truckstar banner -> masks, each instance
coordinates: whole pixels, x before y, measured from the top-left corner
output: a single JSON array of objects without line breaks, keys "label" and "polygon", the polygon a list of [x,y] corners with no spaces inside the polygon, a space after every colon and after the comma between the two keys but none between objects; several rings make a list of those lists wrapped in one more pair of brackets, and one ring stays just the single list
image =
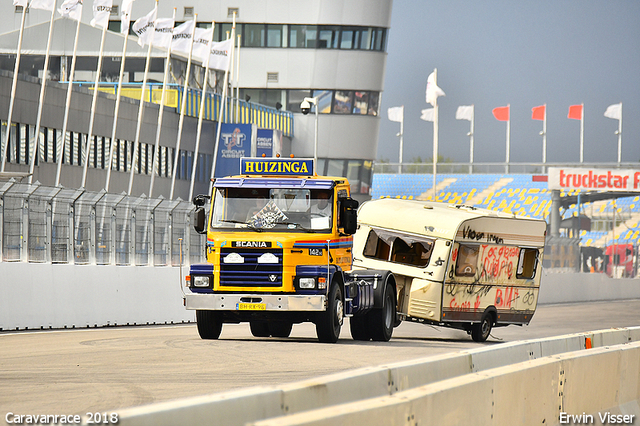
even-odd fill
[{"label": "truckstar banner", "polygon": [[550,167],[548,175],[548,185],[549,189],[565,190],[578,189],[585,191],[640,191],[640,170],[626,169],[598,169],[576,168],[558,168]]}]

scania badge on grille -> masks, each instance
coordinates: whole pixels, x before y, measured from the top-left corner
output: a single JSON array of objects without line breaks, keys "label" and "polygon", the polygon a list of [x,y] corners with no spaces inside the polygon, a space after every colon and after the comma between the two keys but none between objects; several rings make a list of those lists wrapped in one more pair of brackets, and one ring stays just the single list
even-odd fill
[{"label": "scania badge on grille", "polygon": [[277,279],[277,275],[271,274],[269,275],[269,279],[271,282],[275,282]]}]

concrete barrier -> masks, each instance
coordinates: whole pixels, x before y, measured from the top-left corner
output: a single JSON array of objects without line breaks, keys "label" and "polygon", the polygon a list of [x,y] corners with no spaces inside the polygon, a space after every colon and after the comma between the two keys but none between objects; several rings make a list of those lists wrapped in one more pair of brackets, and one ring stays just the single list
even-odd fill
[{"label": "concrete barrier", "polygon": [[613,279],[602,273],[558,273],[545,270],[541,282],[538,301],[539,304],[571,303],[576,302],[632,299],[640,299],[640,278],[629,278]]},{"label": "concrete barrier", "polygon": [[179,323],[196,320],[193,311],[188,311],[183,307],[180,289],[179,267],[109,266],[54,264],[35,264],[15,262],[2,262],[0,266],[0,330],[96,327],[118,325]]},{"label": "concrete barrier", "polygon": [[[430,384],[391,395],[252,423],[257,426],[286,425],[406,425],[435,424],[442,426],[471,424],[478,425],[548,425],[586,423],[619,423],[636,424],[640,414],[640,341],[624,345],[608,346],[586,351],[572,352],[492,369]],[[601,417],[613,415],[616,421],[601,421]]]},{"label": "concrete barrier", "polygon": [[[0,262],[0,330],[15,330],[49,328],[96,327],[126,324],[168,323],[194,321],[194,313],[183,309],[179,287],[179,268],[173,267],[80,265],[24,263],[20,262]],[[544,271],[539,298],[539,304],[624,299],[640,299],[640,279],[610,279],[603,274],[549,273]]]},{"label": "concrete barrier", "polygon": [[[558,365],[541,368],[540,372],[533,367],[551,365],[565,353],[582,354],[600,353],[594,349],[586,350],[588,339],[593,348],[619,347],[640,341],[640,327],[596,331],[550,338],[508,343],[489,348],[481,348],[410,361],[340,373],[281,386],[252,388],[241,391],[180,400],[120,410],[120,424],[125,426],[162,425],[176,424],[176,419],[184,420],[181,424],[241,425],[264,420],[268,424],[284,424],[290,422],[322,421],[327,415],[331,420],[321,424],[363,424],[360,415],[375,424],[413,424],[416,411],[408,401],[422,398],[423,387],[430,386],[429,391],[434,394],[429,403],[439,408],[438,398],[451,391],[451,399],[456,401],[460,384],[468,392],[485,392],[488,385],[479,378],[500,377],[491,371],[512,366],[511,370],[518,378],[514,385],[519,391],[518,396],[530,400],[539,388],[549,388],[558,385],[560,379]],[[485,401],[460,399],[456,411],[467,410],[479,403],[478,409],[486,410]],[[376,421],[377,407],[385,407],[384,419],[394,419],[388,422]],[[450,424],[468,424],[469,418],[465,421]],[[629,385],[625,382],[627,392],[632,394]],[[335,413],[344,413],[344,421]],[[633,373],[633,364],[626,371]],[[588,376],[588,368],[581,373]],[[549,371],[556,371],[551,377]],[[508,398],[506,392],[501,398]]]}]

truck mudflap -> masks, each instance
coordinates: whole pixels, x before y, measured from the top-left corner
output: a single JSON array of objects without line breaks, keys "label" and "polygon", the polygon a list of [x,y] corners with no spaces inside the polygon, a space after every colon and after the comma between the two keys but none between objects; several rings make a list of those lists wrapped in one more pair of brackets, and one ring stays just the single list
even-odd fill
[{"label": "truck mudflap", "polygon": [[268,295],[262,294],[191,294],[187,293],[185,297],[185,308],[193,310],[218,310],[237,311],[235,310],[254,311],[324,311],[326,303],[326,295],[278,295],[272,294]]}]

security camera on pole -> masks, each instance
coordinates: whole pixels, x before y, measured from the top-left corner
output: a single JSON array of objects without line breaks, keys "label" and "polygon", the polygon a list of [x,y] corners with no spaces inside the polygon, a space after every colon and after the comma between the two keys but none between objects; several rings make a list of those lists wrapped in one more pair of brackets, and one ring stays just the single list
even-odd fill
[{"label": "security camera on pole", "polygon": [[303,101],[301,102],[300,106],[301,112],[305,115],[309,114],[311,109],[311,105],[315,105],[315,125],[314,148],[314,166],[316,166],[317,162],[318,135],[318,97],[305,97]]}]

